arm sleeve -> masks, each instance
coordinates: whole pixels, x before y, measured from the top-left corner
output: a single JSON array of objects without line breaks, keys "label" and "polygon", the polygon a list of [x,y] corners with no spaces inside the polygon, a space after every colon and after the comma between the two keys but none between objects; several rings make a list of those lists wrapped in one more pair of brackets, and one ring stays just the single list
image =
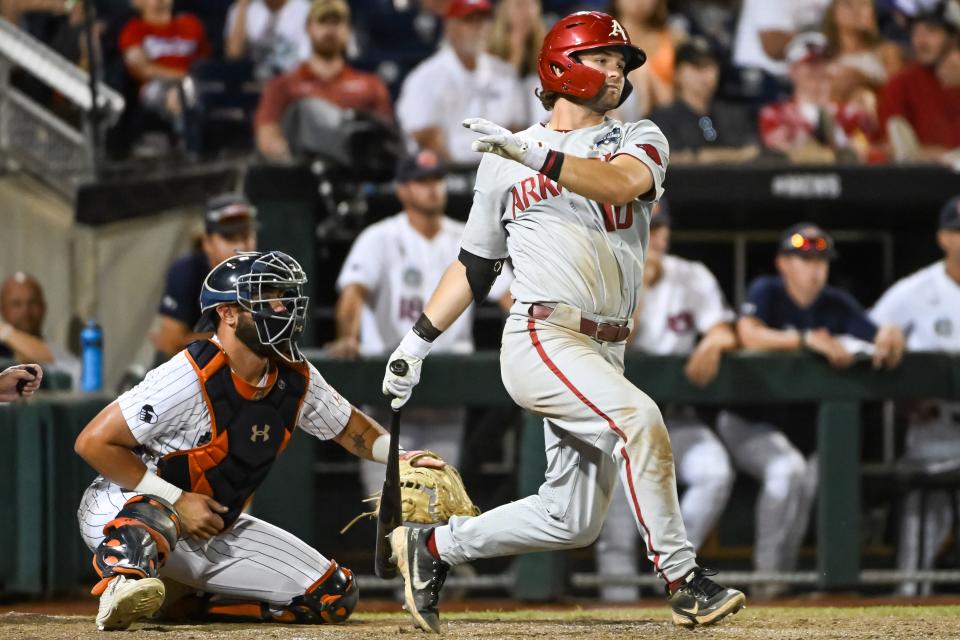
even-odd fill
[{"label": "arm sleeve", "polygon": [[506,192],[498,193],[495,181],[497,173],[496,169],[499,162],[508,162],[490,154],[484,154],[477,172],[474,190],[473,201],[461,242],[461,248],[478,257],[494,260],[507,258],[506,232],[501,220],[504,207],[503,200],[506,196]]},{"label": "arm sleeve", "polygon": [[254,126],[258,127],[268,124],[279,124],[284,111],[288,103],[288,98],[285,81],[285,76],[280,75],[270,80],[263,89],[260,100],[254,119]]},{"label": "arm sleeve", "polygon": [[352,284],[359,284],[371,292],[375,292],[382,279],[383,267],[382,262],[385,252],[382,246],[382,234],[378,233],[378,227],[369,227],[357,237],[346,258],[336,282],[337,291],[341,291],[346,287]]},{"label": "arm sleeve", "polygon": [[837,297],[846,315],[845,329],[845,333],[868,342],[873,342],[877,332],[877,326],[867,315],[863,308],[855,298],[845,291],[839,290],[837,293]]},{"label": "arm sleeve", "polygon": [[749,288],[747,294],[746,299],[741,308],[740,313],[744,316],[754,317],[763,322],[769,326],[774,326],[772,315],[773,281],[766,278],[761,278],[753,282]]},{"label": "arm sleeve", "polygon": [[699,333],[704,334],[716,325],[722,322],[732,322],[734,318],[732,310],[727,306],[718,283],[712,273],[702,263],[696,263],[692,275],[692,288],[696,297],[694,302],[695,316],[694,320]]},{"label": "arm sleeve", "polygon": [[167,274],[166,285],[158,310],[159,314],[170,317],[191,326],[199,314],[199,301],[191,299],[189,281],[191,280],[190,275],[182,263],[177,262],[173,264]]},{"label": "arm sleeve", "polygon": [[127,425],[137,442],[144,444],[187,426],[192,427],[204,420],[209,421],[209,413],[203,398],[197,374],[184,353],[180,352],[168,361],[149,372],[141,383],[119,396],[117,401]]},{"label": "arm sleeve", "polygon": [[489,293],[486,299],[492,302],[498,302],[501,297],[508,292],[514,279],[514,275],[509,262],[504,262],[500,276],[495,280]]},{"label": "arm sleeve", "polygon": [[430,77],[429,68],[421,66],[414,70],[403,83],[396,107],[397,119],[403,130],[408,133],[423,129],[441,126],[443,121],[438,111],[443,103],[436,94],[442,82],[442,78]]},{"label": "arm sleeve", "polygon": [[623,142],[620,148],[614,156],[628,155],[637,159],[649,169],[652,174],[654,184],[651,194],[644,194],[641,198],[650,201],[656,201],[662,197],[664,190],[663,185],[666,170],[669,160],[669,146],[666,138],[658,127],[650,121],[642,121],[638,123],[626,124]]},{"label": "arm sleeve", "polygon": [[306,432],[321,440],[328,440],[337,436],[346,426],[351,416],[352,406],[334,389],[323,378],[312,364],[308,364],[310,378],[300,415],[297,422],[297,426]]}]

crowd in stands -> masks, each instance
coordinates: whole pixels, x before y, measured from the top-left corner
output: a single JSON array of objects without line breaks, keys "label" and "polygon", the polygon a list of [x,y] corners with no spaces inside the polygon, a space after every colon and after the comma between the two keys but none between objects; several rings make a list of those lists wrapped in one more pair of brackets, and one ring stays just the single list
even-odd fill
[{"label": "crowd in stands", "polygon": [[[343,134],[343,123],[361,117],[401,135],[409,148],[429,149],[455,164],[476,164],[478,156],[469,150],[470,134],[459,125],[464,117],[484,117],[516,130],[547,116],[538,96],[537,52],[547,27],[558,17],[577,9],[609,11],[647,55],[647,63],[630,74],[635,91],[611,116],[628,121],[649,118],[664,128],[677,152],[673,164],[758,161],[881,163],[891,161],[960,164],[960,2],[956,0],[457,0],[204,0],[95,0],[105,78],[128,97],[128,112],[113,134],[113,155],[163,153],[167,147],[203,155],[255,152],[262,161],[283,162],[329,153],[323,140]],[[54,0],[12,0],[4,4],[3,14],[81,66],[90,65],[83,37],[83,3]],[[232,118],[235,125],[210,139],[220,116]],[[291,150],[292,135],[308,141]]]}]

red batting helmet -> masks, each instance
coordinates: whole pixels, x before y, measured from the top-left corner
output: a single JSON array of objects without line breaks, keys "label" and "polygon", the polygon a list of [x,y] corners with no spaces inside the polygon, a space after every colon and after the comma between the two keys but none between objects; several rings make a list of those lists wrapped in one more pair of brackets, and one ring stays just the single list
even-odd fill
[{"label": "red batting helmet", "polygon": [[[558,21],[547,34],[538,58],[538,69],[543,90],[587,100],[595,97],[605,84],[605,73],[586,66],[579,62],[575,55],[592,49],[615,47],[622,51],[625,61],[625,75],[644,64],[647,56],[642,49],[633,45],[620,23],[611,16],[600,12],[576,12]],[[623,103],[632,91],[632,84],[626,80],[618,105]]]}]

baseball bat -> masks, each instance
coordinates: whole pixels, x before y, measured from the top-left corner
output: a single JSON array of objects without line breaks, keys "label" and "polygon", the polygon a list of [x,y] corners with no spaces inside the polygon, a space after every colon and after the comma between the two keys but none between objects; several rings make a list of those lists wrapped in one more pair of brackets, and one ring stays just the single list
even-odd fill
[{"label": "baseball bat", "polygon": [[[399,482],[399,442],[401,409],[392,409],[390,432],[390,447],[387,460],[385,477],[382,490],[378,515],[375,560],[375,572],[378,577],[385,579],[395,578],[397,572],[396,567],[391,560],[392,549],[389,537],[393,530],[402,524],[401,496]],[[396,376],[406,376],[408,369],[407,361],[398,359],[389,364],[390,371]]]}]

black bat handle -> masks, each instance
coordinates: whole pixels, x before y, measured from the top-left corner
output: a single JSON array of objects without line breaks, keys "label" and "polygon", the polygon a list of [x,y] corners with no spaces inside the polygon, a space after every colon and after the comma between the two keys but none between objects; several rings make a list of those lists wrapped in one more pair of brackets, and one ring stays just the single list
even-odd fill
[{"label": "black bat handle", "polygon": [[408,373],[409,367],[408,363],[402,359],[397,359],[389,363],[389,368],[391,372],[395,375],[402,377]]},{"label": "black bat handle", "polygon": [[[16,386],[16,390],[19,395],[22,395],[25,387],[28,384],[28,380],[22,379],[17,382]],[[37,375],[37,370],[33,367],[26,367],[25,370],[32,375],[35,379]],[[403,364],[406,365],[405,361]]]},{"label": "black bat handle", "polygon": [[[392,550],[389,537],[393,530],[402,524],[401,497],[399,483],[399,444],[401,409],[392,409],[390,432],[391,439],[386,468],[385,479],[383,484],[377,526],[377,535],[375,553],[375,572],[377,576],[386,579],[394,578],[397,572],[396,567],[391,560]],[[408,369],[407,361],[399,359],[390,363],[390,371],[396,375],[405,375]]]}]

